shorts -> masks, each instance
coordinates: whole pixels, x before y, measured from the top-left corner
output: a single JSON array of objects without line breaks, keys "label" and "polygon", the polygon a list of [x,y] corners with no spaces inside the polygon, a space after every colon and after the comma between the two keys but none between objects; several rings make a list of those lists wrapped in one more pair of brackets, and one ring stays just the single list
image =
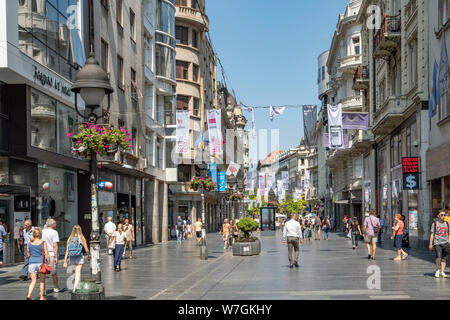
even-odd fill
[{"label": "shorts", "polygon": [[448,250],[449,246],[446,244],[442,244],[440,245],[434,245],[433,250],[434,250],[436,254],[436,258],[441,259],[447,260],[448,254],[449,254]]},{"label": "shorts", "polygon": [[197,238],[201,238],[202,234],[201,236],[201,231],[196,231],[196,234]]},{"label": "shorts", "polygon": [[36,273],[40,273],[40,268],[42,264],[40,263],[38,264],[29,264],[28,268],[28,272],[29,274]]},{"label": "shorts", "polygon": [[365,235],[365,237],[364,238],[366,243],[376,243],[378,239],[378,237],[377,236],[373,236]]},{"label": "shorts", "polygon": [[313,229],[314,232],[318,232],[320,230],[320,226],[314,226]]},{"label": "shorts", "polygon": [[401,249],[402,247],[402,243],[403,235],[396,235],[394,239],[394,247],[397,249]]},{"label": "shorts", "polygon": [[57,273],[56,268],[54,263],[54,259],[55,257],[50,255],[50,265],[52,269],[51,273],[49,274],[54,275],[58,274]]},{"label": "shorts", "polygon": [[69,265],[83,265],[84,263],[84,256],[82,255],[78,256],[69,257]]}]

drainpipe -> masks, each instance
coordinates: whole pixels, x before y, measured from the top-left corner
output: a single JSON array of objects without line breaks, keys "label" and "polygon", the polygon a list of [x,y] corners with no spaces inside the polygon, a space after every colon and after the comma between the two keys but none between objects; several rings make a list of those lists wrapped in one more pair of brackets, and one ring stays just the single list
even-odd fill
[{"label": "drainpipe", "polygon": [[[376,95],[377,91],[376,84],[376,60],[374,55],[376,42],[375,39],[376,30],[373,28],[372,47],[372,77],[373,81],[372,90],[372,120],[376,112]],[[379,200],[378,202],[379,194],[379,187],[378,182],[379,184],[378,174],[379,176],[378,169],[378,145],[376,141],[374,141],[372,147],[374,154],[373,158],[374,160],[374,176],[375,182],[374,180],[375,192],[375,206],[376,214],[380,214],[379,209]],[[372,12],[375,14],[375,11]],[[373,120],[372,123],[373,125]]]}]

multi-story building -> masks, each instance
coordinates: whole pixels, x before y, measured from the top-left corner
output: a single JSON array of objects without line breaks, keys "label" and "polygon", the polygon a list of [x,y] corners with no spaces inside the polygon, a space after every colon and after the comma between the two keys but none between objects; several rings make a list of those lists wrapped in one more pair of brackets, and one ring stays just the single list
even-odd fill
[{"label": "multi-story building", "polygon": [[[374,209],[385,220],[386,233],[390,235],[395,213],[400,213],[405,215],[412,246],[421,246],[429,240],[430,212],[430,197],[427,179],[433,180],[428,173],[427,153],[430,137],[437,137],[437,131],[430,132],[428,113],[429,77],[429,37],[437,25],[430,28],[428,10],[437,3],[421,0],[400,1],[390,0],[381,1],[363,0],[357,20],[362,26],[362,45],[363,49],[362,74],[355,74],[355,85],[367,86],[367,80],[364,76],[364,70],[369,70],[369,85],[364,106],[369,109],[371,117],[370,122],[374,137],[372,148],[363,153],[363,177],[366,208]],[[402,180],[402,157],[419,157],[421,177],[419,183],[419,190],[406,190]],[[379,9],[381,16],[377,20],[382,24],[371,27],[375,12],[368,9],[372,5]]]},{"label": "multi-story building", "polygon": [[[439,209],[450,207],[450,134],[450,107],[448,93],[440,96],[440,103],[433,108],[435,111],[431,118],[431,124],[429,132],[429,148],[426,153],[426,178],[430,193],[430,201],[431,217],[435,217]],[[428,21],[429,61],[428,76],[430,93],[433,88],[433,75],[435,63],[440,64],[440,59],[442,47],[442,41],[444,36],[448,48],[450,41],[450,33],[447,29],[449,16],[450,5],[450,1],[445,0],[431,0],[424,3],[428,4]],[[433,104],[430,101],[430,108]]]},{"label": "multi-story building", "polygon": [[[362,63],[361,44],[361,22],[357,21],[357,17],[360,10],[361,0],[349,0],[345,13],[340,15],[330,48],[327,63],[327,69],[330,77],[327,88],[320,88],[320,98],[330,104],[341,104],[343,113],[360,112],[369,112],[364,107],[365,97],[362,90],[354,86],[354,75],[359,69]],[[362,195],[362,151],[370,145],[370,133],[360,130],[350,130],[344,129],[344,140],[349,142],[343,149],[329,150],[326,155],[326,163],[330,169],[330,173],[322,172],[322,178],[321,197],[327,199],[328,192],[332,189],[332,205],[336,221],[341,221],[345,215],[356,216],[361,222],[363,218]],[[326,129],[321,122],[319,130],[321,140],[323,138],[323,134]],[[323,108],[321,115],[326,117],[327,109]],[[331,174],[332,184],[327,185]],[[323,141],[320,147],[323,148]]]}]

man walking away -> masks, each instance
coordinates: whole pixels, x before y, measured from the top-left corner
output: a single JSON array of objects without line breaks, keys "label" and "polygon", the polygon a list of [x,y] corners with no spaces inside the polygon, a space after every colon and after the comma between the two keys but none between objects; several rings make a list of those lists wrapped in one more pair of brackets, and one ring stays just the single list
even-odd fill
[{"label": "man walking away", "polygon": [[[379,219],[375,217],[375,215],[374,210],[370,210],[369,217],[365,218],[363,232],[365,235],[365,240],[368,253],[368,257],[369,261],[370,259],[375,260],[376,250],[377,235],[380,229],[380,224]],[[371,251],[371,244],[373,248],[372,254]]]},{"label": "man walking away", "polygon": [[314,239],[317,240],[321,240],[320,238],[321,220],[319,217],[319,216],[316,215],[314,218],[313,230],[314,232]]},{"label": "man walking away", "polygon": [[32,227],[32,221],[28,219],[24,221],[24,228],[23,232],[24,242],[23,248],[24,258],[24,264],[22,270],[22,272],[20,278],[25,281],[29,280],[28,279],[29,271],[28,273],[29,265],[29,261],[27,253],[27,247],[29,243],[33,233],[34,227]]},{"label": "man walking away", "polygon": [[450,250],[450,240],[449,223],[443,219],[445,219],[445,211],[441,210],[438,215],[438,219],[434,221],[431,227],[431,231],[429,249],[435,251],[436,257],[436,267],[435,278],[447,278],[445,271],[446,263],[448,255],[448,251]]},{"label": "man walking away", "polygon": [[[112,221],[112,217],[108,215],[107,220],[108,222],[106,223],[104,228],[106,240],[107,247],[109,247],[110,240],[112,236],[112,235],[116,230],[116,226]],[[108,249],[108,254],[111,255],[113,254],[113,250],[109,248]]]},{"label": "man walking away", "polygon": [[184,224],[182,218],[181,220],[181,216],[178,216],[178,218],[175,227],[176,227],[177,239],[177,243],[182,243],[184,230]]},{"label": "man walking away", "polygon": [[127,246],[129,250],[129,258],[132,259],[133,257],[133,244],[135,240],[135,234],[133,225],[129,224],[129,220],[127,217],[124,222],[123,230],[126,234],[126,238],[127,240],[124,249],[123,257],[124,259]]},{"label": "man walking away", "polygon": [[46,242],[47,248],[50,258],[50,265],[52,268],[51,274],[53,279],[54,289],[53,288],[54,293],[59,293],[58,278],[56,270],[56,267],[58,263],[58,249],[59,237],[58,232],[54,229],[56,229],[56,220],[49,218],[46,223],[47,228],[42,231],[42,240]]},{"label": "man walking away", "polygon": [[[299,267],[298,263],[299,257],[299,244],[303,244],[301,228],[300,224],[297,220],[295,214],[289,214],[290,220],[286,222],[283,231],[283,245],[287,244],[286,243],[286,237],[288,244],[288,256],[291,270],[294,266]],[[293,250],[295,250],[295,257],[293,257]]]},{"label": "man walking away", "polygon": [[196,232],[197,243],[199,246],[202,238],[202,219],[200,218],[198,218],[198,220],[194,225],[195,232]]}]

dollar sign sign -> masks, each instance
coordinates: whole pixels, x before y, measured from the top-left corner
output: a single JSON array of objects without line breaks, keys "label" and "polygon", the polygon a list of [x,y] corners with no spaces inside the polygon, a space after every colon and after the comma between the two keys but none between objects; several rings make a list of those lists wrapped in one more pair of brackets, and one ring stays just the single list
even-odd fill
[{"label": "dollar sign sign", "polygon": [[413,175],[409,175],[406,179],[407,184],[406,187],[410,189],[413,189],[417,184],[415,180],[415,176]]}]

